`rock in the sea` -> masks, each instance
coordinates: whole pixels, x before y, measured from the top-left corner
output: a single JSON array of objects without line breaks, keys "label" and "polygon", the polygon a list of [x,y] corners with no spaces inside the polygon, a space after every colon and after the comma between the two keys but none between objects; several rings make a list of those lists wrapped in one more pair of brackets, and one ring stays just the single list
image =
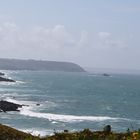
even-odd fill
[{"label": "rock in the sea", "polygon": [[111,131],[111,126],[110,125],[106,125],[103,130],[105,131],[103,132],[110,133]]},{"label": "rock in the sea", "polygon": [[0,77],[0,82],[16,82],[14,80],[2,77]]},{"label": "rock in the sea", "polygon": [[19,111],[18,108],[21,108],[23,105],[13,103],[6,101],[1,100],[0,103],[0,112],[14,111]]},{"label": "rock in the sea", "polygon": [[109,74],[105,73],[101,74],[104,76],[111,76]]},{"label": "rock in the sea", "polygon": [[0,71],[0,76],[4,76],[5,74],[1,72]]}]

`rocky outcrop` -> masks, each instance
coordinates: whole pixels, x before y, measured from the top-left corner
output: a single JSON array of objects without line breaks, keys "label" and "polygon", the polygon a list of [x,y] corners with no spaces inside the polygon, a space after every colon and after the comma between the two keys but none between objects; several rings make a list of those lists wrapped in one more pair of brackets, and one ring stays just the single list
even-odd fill
[{"label": "rocky outcrop", "polygon": [[0,76],[4,76],[5,74],[1,72],[0,71]]},{"label": "rocky outcrop", "polygon": [[0,103],[0,112],[14,111],[19,111],[18,108],[22,108],[23,105],[13,103],[6,101],[1,100]]},{"label": "rocky outcrop", "polygon": [[111,76],[109,74],[105,73],[101,74],[104,76]]},{"label": "rocky outcrop", "polygon": [[14,80],[2,77],[0,77],[0,82],[16,82]]}]

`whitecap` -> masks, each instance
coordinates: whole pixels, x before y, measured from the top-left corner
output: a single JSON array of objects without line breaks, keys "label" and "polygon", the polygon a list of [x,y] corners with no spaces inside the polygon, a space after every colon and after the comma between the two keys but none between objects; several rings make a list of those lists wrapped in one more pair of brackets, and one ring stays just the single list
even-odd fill
[{"label": "whitecap", "polygon": [[[24,108],[26,110],[33,110],[35,108],[36,104],[36,102],[32,101],[26,101],[16,100],[15,98],[7,97],[3,100],[17,104],[26,105],[21,108]],[[36,106],[36,108],[37,108],[37,107]]]},{"label": "whitecap", "polygon": [[21,104],[21,102],[15,99],[14,100],[14,96],[13,98],[9,97],[7,97],[6,96],[5,101],[10,102],[17,104]]},{"label": "whitecap", "polygon": [[53,124],[57,124],[59,122],[54,121],[50,122]]},{"label": "whitecap", "polygon": [[56,114],[48,113],[44,113],[36,112],[29,110],[26,108],[22,108],[20,112],[21,115],[23,115],[31,117],[41,118],[48,119],[50,121],[54,121],[67,122],[71,123],[75,122],[90,121],[95,121],[97,122],[110,120],[111,122],[111,120],[114,121],[127,120],[128,122],[128,119],[124,118],[119,118],[104,116],[82,116],[68,115]]},{"label": "whitecap", "polygon": [[16,83],[19,84],[25,84],[27,82],[23,81],[18,81],[17,79]]},{"label": "whitecap", "polygon": [[48,136],[50,136],[54,134],[54,131],[52,130],[47,130],[45,131],[37,128],[33,128],[31,129],[18,129],[21,131],[25,132],[29,134],[33,134],[31,135],[42,137],[50,135]]},{"label": "whitecap", "polygon": [[2,81],[1,83],[0,81],[0,85],[5,85],[3,86],[8,85],[15,85],[17,83],[15,82],[6,82]]}]

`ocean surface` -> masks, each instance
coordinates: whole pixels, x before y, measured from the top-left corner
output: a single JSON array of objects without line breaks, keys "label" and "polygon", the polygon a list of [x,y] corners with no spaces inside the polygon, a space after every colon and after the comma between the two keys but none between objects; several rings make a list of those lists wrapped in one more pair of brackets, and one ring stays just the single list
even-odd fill
[{"label": "ocean surface", "polygon": [[113,131],[125,131],[129,128],[133,130],[140,128],[140,75],[117,75],[113,74],[110,76],[103,76],[99,74],[81,73],[57,72],[35,71],[3,71],[6,75],[6,77],[10,77],[18,82],[12,83],[0,82],[0,96],[1,100],[5,100],[16,103],[28,105],[23,107],[19,112],[14,112],[0,113],[0,123],[4,124],[29,133],[36,135],[40,134],[41,136],[46,135],[50,135],[56,132],[62,131],[66,129],[73,131],[77,131],[82,130],[85,128],[89,128],[92,130],[102,130],[105,125],[110,124]]}]

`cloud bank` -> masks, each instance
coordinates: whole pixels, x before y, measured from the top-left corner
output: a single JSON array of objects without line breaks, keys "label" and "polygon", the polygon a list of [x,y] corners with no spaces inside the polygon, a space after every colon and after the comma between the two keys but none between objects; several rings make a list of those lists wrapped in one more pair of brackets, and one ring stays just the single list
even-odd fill
[{"label": "cloud bank", "polygon": [[[1,22],[0,25],[0,56],[6,58],[12,58],[33,59],[55,60],[62,61],[70,61],[82,64],[85,65],[90,63],[88,62],[94,59],[93,63],[97,63],[95,62],[98,58],[100,54],[101,55],[105,57],[107,57],[101,54],[102,50],[107,55],[108,50],[122,48],[126,47],[126,46],[122,41],[118,39],[118,40],[114,39],[111,33],[109,32],[105,32],[91,33],[87,32],[89,31],[83,30],[76,35],[72,32],[68,31],[64,25],[57,25],[53,27],[35,27],[30,29],[24,28],[22,28],[15,23],[13,22]],[[104,59],[102,56],[100,59]]]}]

